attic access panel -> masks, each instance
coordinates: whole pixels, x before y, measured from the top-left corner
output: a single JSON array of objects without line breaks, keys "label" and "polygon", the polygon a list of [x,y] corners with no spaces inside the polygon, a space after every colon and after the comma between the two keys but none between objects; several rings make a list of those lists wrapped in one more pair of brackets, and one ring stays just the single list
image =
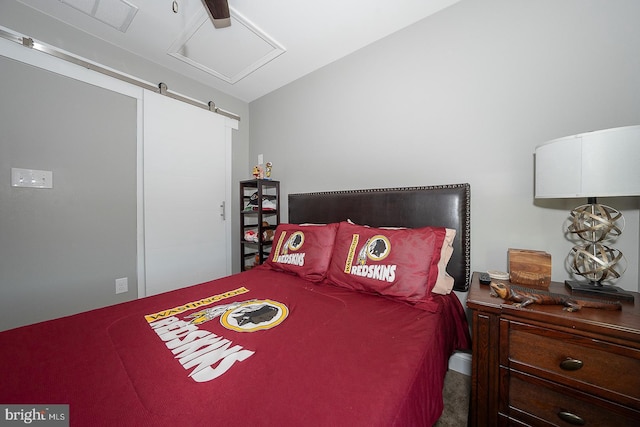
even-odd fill
[{"label": "attic access panel", "polygon": [[187,31],[178,38],[169,49],[168,54],[173,57],[231,84],[234,84],[285,52],[284,48],[278,43],[241,16],[235,10],[231,9],[231,27],[216,29],[206,12],[197,17]]},{"label": "attic access panel", "polygon": [[138,11],[137,7],[126,0],[60,0],[62,3],[72,7],[110,26],[122,32],[126,32],[133,19]]}]

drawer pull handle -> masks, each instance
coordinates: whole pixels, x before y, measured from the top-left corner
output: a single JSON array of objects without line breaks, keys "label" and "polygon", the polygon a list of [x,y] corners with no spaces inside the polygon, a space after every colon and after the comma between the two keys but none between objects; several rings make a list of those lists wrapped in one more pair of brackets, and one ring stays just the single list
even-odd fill
[{"label": "drawer pull handle", "polygon": [[568,357],[560,363],[560,368],[564,370],[571,371],[575,371],[581,369],[584,363],[580,360]]},{"label": "drawer pull handle", "polygon": [[585,420],[580,417],[579,416],[567,411],[561,411],[558,413],[558,417],[562,419],[564,421],[570,424],[575,425],[585,425]]}]

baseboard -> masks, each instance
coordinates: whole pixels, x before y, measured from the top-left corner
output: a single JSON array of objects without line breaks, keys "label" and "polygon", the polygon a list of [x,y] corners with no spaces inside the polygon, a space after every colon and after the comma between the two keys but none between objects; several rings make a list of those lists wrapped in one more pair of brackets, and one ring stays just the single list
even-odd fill
[{"label": "baseboard", "polygon": [[470,353],[460,352],[456,352],[449,358],[449,369],[456,371],[465,375],[471,376],[472,366],[472,356]]}]

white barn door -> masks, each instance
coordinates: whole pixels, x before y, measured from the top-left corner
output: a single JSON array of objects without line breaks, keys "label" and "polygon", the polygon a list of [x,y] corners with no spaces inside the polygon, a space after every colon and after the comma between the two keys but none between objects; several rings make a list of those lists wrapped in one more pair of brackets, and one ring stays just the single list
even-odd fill
[{"label": "white barn door", "polygon": [[145,295],[151,295],[207,281],[230,274],[230,243],[228,239],[231,220],[225,220],[221,214],[221,206],[224,202],[229,207],[227,184],[228,169],[227,152],[230,148],[230,138],[229,119],[222,116],[150,91],[144,90],[143,119],[144,140],[143,155],[145,286]]}]

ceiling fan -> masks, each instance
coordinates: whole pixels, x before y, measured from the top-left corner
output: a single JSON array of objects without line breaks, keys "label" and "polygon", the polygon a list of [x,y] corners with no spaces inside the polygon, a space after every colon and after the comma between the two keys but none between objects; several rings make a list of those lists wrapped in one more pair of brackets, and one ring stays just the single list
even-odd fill
[{"label": "ceiling fan", "polygon": [[223,28],[228,27],[231,25],[229,8],[227,0],[203,0],[204,3],[215,27],[216,28]]}]

